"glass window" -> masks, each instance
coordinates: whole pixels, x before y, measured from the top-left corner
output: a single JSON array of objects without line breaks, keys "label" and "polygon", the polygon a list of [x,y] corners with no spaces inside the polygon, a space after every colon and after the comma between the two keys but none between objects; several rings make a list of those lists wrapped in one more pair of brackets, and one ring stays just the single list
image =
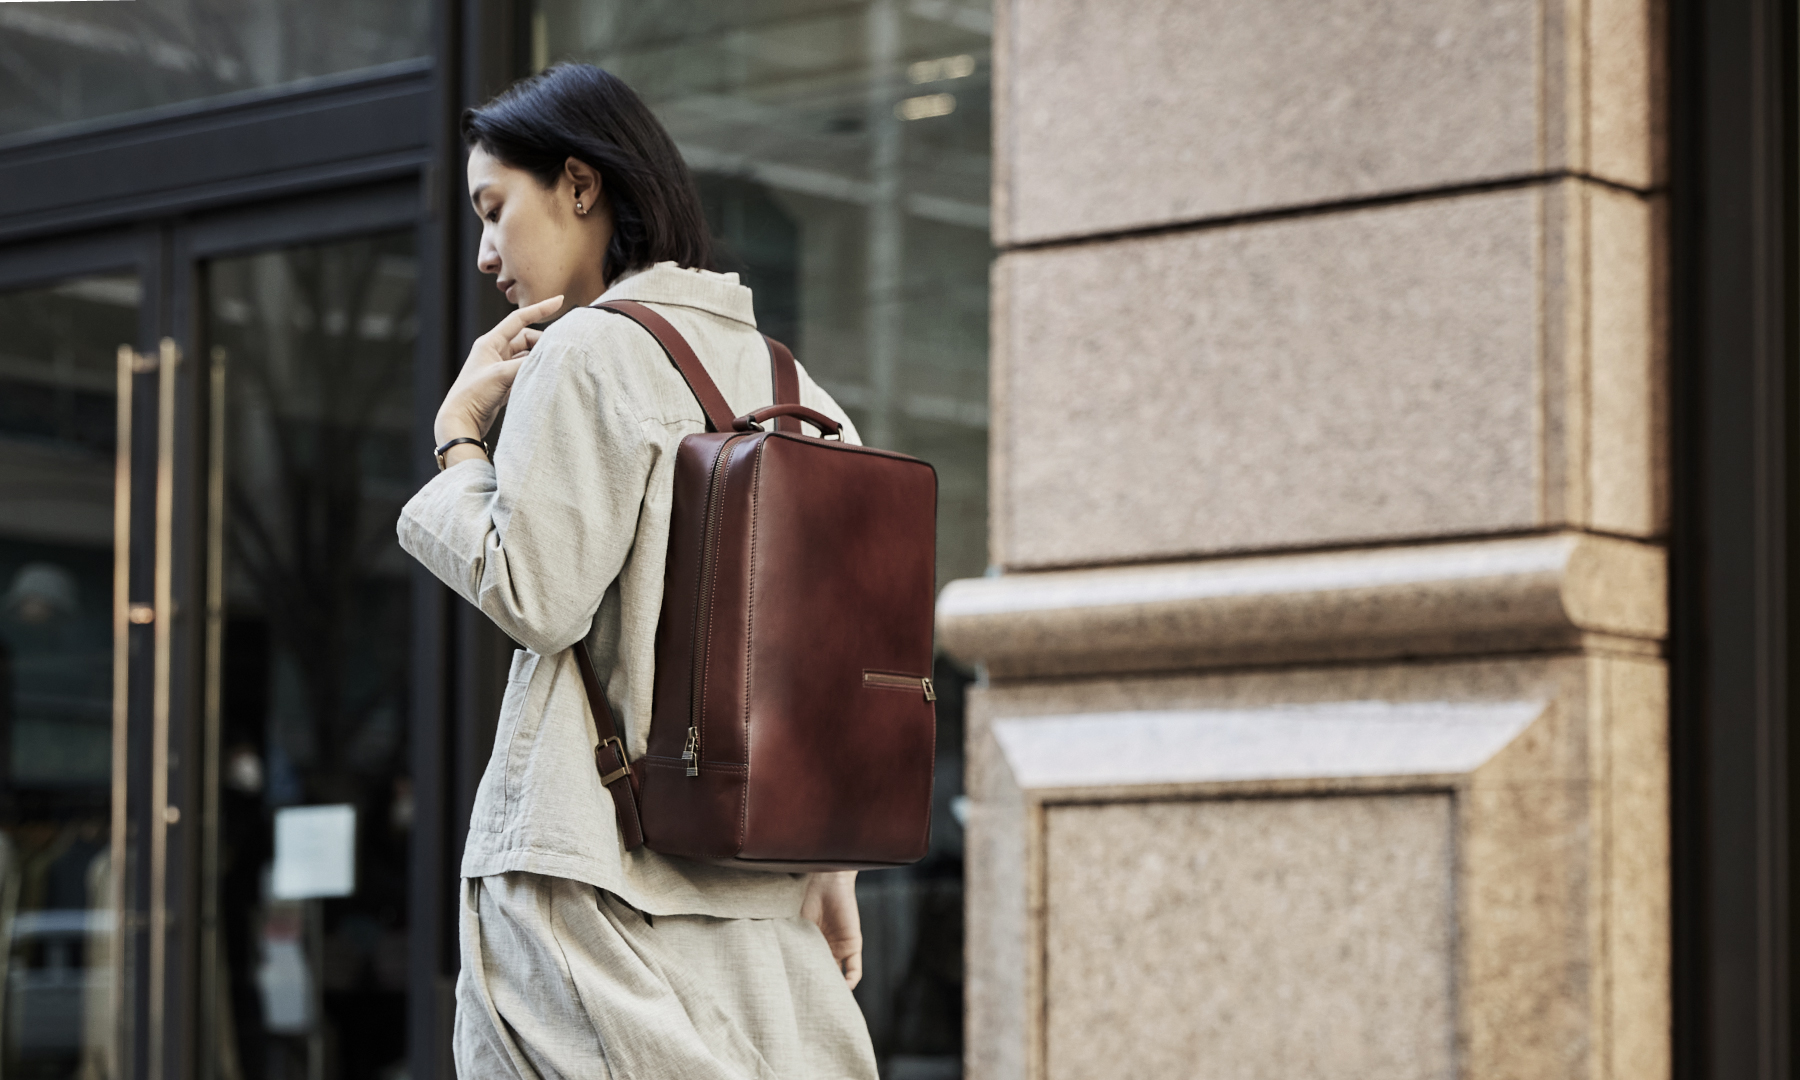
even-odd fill
[{"label": "glass window", "polygon": [[[939,475],[939,582],[981,574],[986,564],[989,132],[991,10],[980,0],[536,0],[531,21],[533,64],[579,59],[613,71],[642,94],[670,129],[697,179],[720,250],[719,269],[738,271],[754,291],[761,328],[792,346],[799,359],[852,415],[866,441],[926,458]],[[917,867],[862,875],[859,884],[867,943],[865,980],[858,991],[886,1076],[960,1076],[962,967],[961,674],[939,660],[939,770],[932,851]]]},{"label": "glass window", "polygon": [[208,1048],[216,1076],[252,1080],[373,1080],[402,1074],[406,1046],[407,855],[414,810],[407,753],[411,562],[398,547],[393,523],[412,490],[410,441],[417,266],[410,232],[221,260],[208,266],[206,325],[214,378],[223,380],[223,627],[216,739],[217,872],[207,887],[218,930]]},{"label": "glass window", "polygon": [[114,513],[118,346],[138,338],[140,289],[133,277],[89,277],[46,288],[0,295],[0,1076],[45,1077],[111,1076],[113,880],[111,865]]},{"label": "glass window", "polygon": [[145,108],[270,87],[428,55],[430,5],[424,0],[385,0],[379,4],[349,0],[135,0],[129,3],[48,3],[0,5],[0,138],[68,123],[108,117]]}]

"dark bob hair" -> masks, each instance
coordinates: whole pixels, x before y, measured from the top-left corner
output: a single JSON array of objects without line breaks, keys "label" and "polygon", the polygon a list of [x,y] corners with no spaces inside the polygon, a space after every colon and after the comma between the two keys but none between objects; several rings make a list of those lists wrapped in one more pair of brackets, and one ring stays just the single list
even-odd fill
[{"label": "dark bob hair", "polygon": [[521,80],[481,107],[464,110],[460,128],[467,147],[478,147],[505,164],[529,172],[545,187],[554,186],[571,156],[586,163],[600,173],[603,193],[612,209],[613,233],[601,272],[609,283],[628,271],[669,260],[685,267],[711,269],[710,235],[694,182],[673,140],[637,94],[616,76],[591,65],[560,63],[538,74]]}]

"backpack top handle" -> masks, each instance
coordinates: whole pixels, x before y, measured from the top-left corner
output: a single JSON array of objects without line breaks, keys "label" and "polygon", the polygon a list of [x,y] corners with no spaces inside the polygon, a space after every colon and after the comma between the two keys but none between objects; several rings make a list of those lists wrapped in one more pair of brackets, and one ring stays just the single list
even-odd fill
[{"label": "backpack top handle", "polygon": [[799,428],[799,420],[803,419],[818,427],[823,438],[837,437],[841,439],[842,426],[838,421],[814,409],[798,404],[776,404],[753,411],[735,419],[733,426],[734,430],[745,433],[760,430],[761,423],[771,418],[777,419],[777,431],[784,431],[783,424],[791,422],[795,428]]}]

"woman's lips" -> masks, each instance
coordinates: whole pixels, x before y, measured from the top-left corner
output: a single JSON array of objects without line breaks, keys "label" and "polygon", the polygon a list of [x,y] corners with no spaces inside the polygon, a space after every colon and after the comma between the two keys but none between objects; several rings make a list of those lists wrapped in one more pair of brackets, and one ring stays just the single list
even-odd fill
[{"label": "woman's lips", "polygon": [[508,280],[496,281],[496,288],[504,294],[510,302],[511,298],[511,293],[516,284],[515,281]]}]

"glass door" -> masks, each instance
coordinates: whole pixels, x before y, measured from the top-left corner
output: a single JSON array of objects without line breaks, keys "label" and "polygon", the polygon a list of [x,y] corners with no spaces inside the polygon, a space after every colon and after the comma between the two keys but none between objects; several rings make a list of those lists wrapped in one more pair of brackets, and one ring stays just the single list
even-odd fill
[{"label": "glass door", "polygon": [[114,935],[123,881],[112,843],[122,807],[114,786],[122,681],[129,612],[124,605],[125,550],[116,542],[122,509],[116,482],[130,460],[134,355],[128,346],[140,338],[142,291],[137,275],[78,276],[47,285],[0,293],[0,1076],[11,1078],[106,1078],[116,1076],[115,1020],[120,1012],[122,958]]},{"label": "glass door", "polygon": [[229,1080],[372,1080],[406,1075],[409,845],[415,813],[408,753],[412,565],[395,540],[396,513],[413,491],[417,450],[412,437],[418,267],[412,231],[402,231],[214,259],[198,276],[212,434],[207,498],[208,684],[202,744],[208,834],[202,839],[201,1058],[205,1074]]}]

